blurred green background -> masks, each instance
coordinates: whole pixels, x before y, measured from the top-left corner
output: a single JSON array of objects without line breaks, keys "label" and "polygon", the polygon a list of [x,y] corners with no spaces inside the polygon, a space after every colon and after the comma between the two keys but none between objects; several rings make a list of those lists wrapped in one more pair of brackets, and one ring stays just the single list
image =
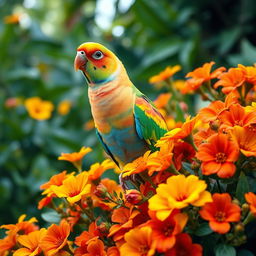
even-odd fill
[{"label": "blurred green background", "polygon": [[[256,7],[255,0],[222,1],[200,0],[189,1],[185,0],[95,0],[0,0],[0,151],[0,223],[15,223],[18,216],[23,213],[38,217],[41,212],[37,210],[37,203],[40,197],[39,186],[55,174],[66,168],[73,169],[70,163],[56,160],[60,153],[78,151],[83,145],[93,147],[94,151],[87,156],[83,166],[86,170],[92,163],[103,160],[102,149],[97,140],[94,130],[85,130],[84,125],[91,117],[85,81],[81,73],[74,73],[73,64],[77,46],[86,41],[96,41],[104,44],[115,52],[124,63],[132,80],[139,89],[154,99],[160,92],[155,90],[148,82],[149,77],[157,73],[169,65],[181,64],[183,70],[175,76],[183,79],[186,73],[208,61],[214,60],[218,65],[234,66],[238,64],[251,65],[256,61],[256,35],[255,31],[256,17]],[[17,98],[21,101],[34,95],[50,101],[56,106],[52,118],[45,121],[38,121],[29,117],[24,105],[6,106],[8,98]],[[65,99],[72,102],[71,111],[66,115],[59,115],[56,109],[58,104]],[[11,15],[18,14],[18,21]]]}]

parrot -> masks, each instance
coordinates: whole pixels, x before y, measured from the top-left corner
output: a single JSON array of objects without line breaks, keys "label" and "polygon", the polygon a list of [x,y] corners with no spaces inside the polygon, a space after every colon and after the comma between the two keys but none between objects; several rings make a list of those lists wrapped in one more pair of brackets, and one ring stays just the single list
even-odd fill
[{"label": "parrot", "polygon": [[81,70],[88,85],[88,95],[97,135],[105,151],[121,170],[127,164],[142,156],[146,151],[155,149],[154,145],[167,131],[167,126],[163,117],[153,104],[143,93],[139,91],[131,81],[124,66],[117,56],[110,50],[101,44],[93,42],[87,42],[80,45],[77,49],[76,56],[74,62],[74,68],[76,71]]}]

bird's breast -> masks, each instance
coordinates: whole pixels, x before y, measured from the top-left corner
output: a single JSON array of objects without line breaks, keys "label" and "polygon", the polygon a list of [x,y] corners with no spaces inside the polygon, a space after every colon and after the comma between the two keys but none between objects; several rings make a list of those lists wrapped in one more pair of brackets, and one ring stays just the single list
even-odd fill
[{"label": "bird's breast", "polygon": [[120,129],[132,126],[134,126],[133,109],[134,102],[135,96],[131,87],[118,86],[118,85],[112,82],[97,88],[89,88],[88,94],[91,106],[91,109],[95,124],[100,133],[109,133],[112,128]]}]

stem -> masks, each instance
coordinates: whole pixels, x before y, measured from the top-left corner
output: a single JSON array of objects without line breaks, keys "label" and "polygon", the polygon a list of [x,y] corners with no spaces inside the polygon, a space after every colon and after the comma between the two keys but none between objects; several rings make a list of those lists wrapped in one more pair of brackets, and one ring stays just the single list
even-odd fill
[{"label": "stem", "polygon": [[109,195],[108,198],[109,201],[115,203],[116,205],[120,205],[125,208],[127,209],[131,209],[125,205],[123,201],[122,200],[122,204],[121,204],[117,202],[113,199],[112,200],[111,195]]},{"label": "stem", "polygon": [[203,90],[202,86],[200,87],[199,88],[199,92],[203,98],[204,99],[212,102],[214,99],[211,99]]},{"label": "stem", "polygon": [[218,179],[216,181],[218,187],[219,193],[222,193],[222,191],[220,183]]},{"label": "stem", "polygon": [[254,216],[250,211],[245,219],[244,218],[243,225],[245,225],[254,220],[255,220],[255,217]]},{"label": "stem", "polygon": [[80,200],[77,204],[83,212],[91,221],[95,221],[95,219],[93,215],[93,212],[91,212],[83,208],[81,203]]}]

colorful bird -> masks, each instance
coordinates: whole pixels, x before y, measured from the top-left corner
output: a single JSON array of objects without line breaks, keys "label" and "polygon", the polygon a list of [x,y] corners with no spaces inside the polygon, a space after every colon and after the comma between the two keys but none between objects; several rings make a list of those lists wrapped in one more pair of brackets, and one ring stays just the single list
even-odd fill
[{"label": "colorful bird", "polygon": [[75,70],[81,70],[85,77],[89,86],[88,90],[88,94],[97,134],[106,152],[120,168],[137,158],[150,149],[153,149],[155,142],[167,132],[167,126],[162,116],[157,110],[149,99],[136,88],[130,80],[122,63],[115,54],[99,43],[88,42],[78,46],[74,66]]}]

